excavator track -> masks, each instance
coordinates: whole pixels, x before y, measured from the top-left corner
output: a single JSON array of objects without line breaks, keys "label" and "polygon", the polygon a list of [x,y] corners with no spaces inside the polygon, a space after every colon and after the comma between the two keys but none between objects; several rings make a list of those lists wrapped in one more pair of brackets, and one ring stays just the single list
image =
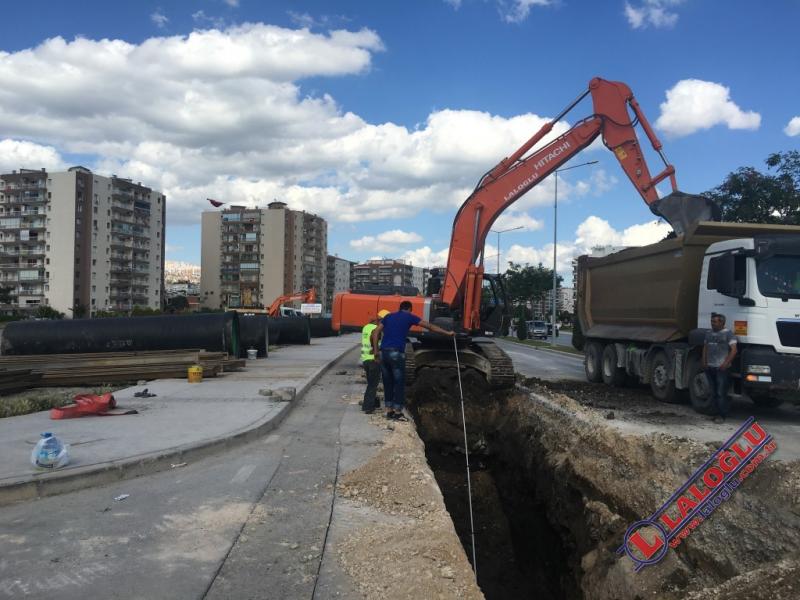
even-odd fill
[{"label": "excavator track", "polygon": [[[491,340],[474,340],[467,345],[459,348],[459,363],[462,368],[471,368],[481,373],[492,389],[501,389],[511,387],[515,384],[515,374],[511,358]],[[413,348],[411,344],[407,344],[406,351],[406,381],[409,386],[413,384],[418,369],[427,367],[446,368],[456,368],[456,360],[452,349],[445,347],[428,347],[420,346]]]}]

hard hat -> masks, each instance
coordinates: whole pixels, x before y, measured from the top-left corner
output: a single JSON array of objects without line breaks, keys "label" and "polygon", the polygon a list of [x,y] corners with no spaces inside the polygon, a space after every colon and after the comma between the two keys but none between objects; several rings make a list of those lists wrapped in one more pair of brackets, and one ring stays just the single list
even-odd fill
[{"label": "hard hat", "polygon": [[381,309],[377,314],[377,316],[381,319],[382,319],[391,313],[389,311],[385,309]]}]

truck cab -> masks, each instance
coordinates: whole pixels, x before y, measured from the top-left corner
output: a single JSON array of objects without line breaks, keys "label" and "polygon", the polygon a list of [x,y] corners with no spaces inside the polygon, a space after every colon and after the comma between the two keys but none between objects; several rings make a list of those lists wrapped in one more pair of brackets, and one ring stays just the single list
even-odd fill
[{"label": "truck cab", "polygon": [[698,330],[689,336],[694,342],[708,325],[712,311],[726,315],[726,326],[738,337],[740,354],[738,361],[741,391],[756,399],[765,399],[771,395],[800,390],[800,235],[773,235],[766,234],[747,238],[726,240],[709,245],[704,259],[698,301]]}]

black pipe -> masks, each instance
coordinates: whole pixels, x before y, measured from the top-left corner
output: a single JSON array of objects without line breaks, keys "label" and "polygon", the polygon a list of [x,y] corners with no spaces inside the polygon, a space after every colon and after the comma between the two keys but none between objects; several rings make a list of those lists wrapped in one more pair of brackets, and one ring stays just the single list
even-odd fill
[{"label": "black pipe", "polygon": [[[309,320],[305,317],[280,317],[272,318],[270,317],[268,321],[269,333],[271,343],[284,345],[293,344],[300,344],[305,345],[310,344],[311,338]],[[276,335],[273,339],[273,333]]]},{"label": "black pipe", "polygon": [[332,318],[310,318],[309,322],[311,337],[313,338],[339,336],[339,332],[332,329]]},{"label": "black pipe", "polygon": [[267,357],[269,344],[271,341],[274,345],[277,341],[272,338],[269,331],[268,322],[268,317],[265,315],[247,315],[239,314],[240,343],[241,356],[246,358],[248,349],[253,348],[258,350],[258,357]]},{"label": "black pipe", "polygon": [[2,332],[2,355],[59,354],[186,349],[197,349],[226,352],[232,356],[239,356],[239,318],[236,312],[221,313],[203,313],[187,315],[170,315],[60,320],[18,321],[9,323]]}]

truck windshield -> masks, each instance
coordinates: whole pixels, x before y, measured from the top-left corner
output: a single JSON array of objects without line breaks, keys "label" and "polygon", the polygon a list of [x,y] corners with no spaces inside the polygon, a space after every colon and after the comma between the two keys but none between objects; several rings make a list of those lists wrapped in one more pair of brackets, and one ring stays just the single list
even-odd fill
[{"label": "truck windshield", "polygon": [[764,296],[786,298],[800,298],[800,255],[776,255],[757,262],[757,278],[759,290]]}]

